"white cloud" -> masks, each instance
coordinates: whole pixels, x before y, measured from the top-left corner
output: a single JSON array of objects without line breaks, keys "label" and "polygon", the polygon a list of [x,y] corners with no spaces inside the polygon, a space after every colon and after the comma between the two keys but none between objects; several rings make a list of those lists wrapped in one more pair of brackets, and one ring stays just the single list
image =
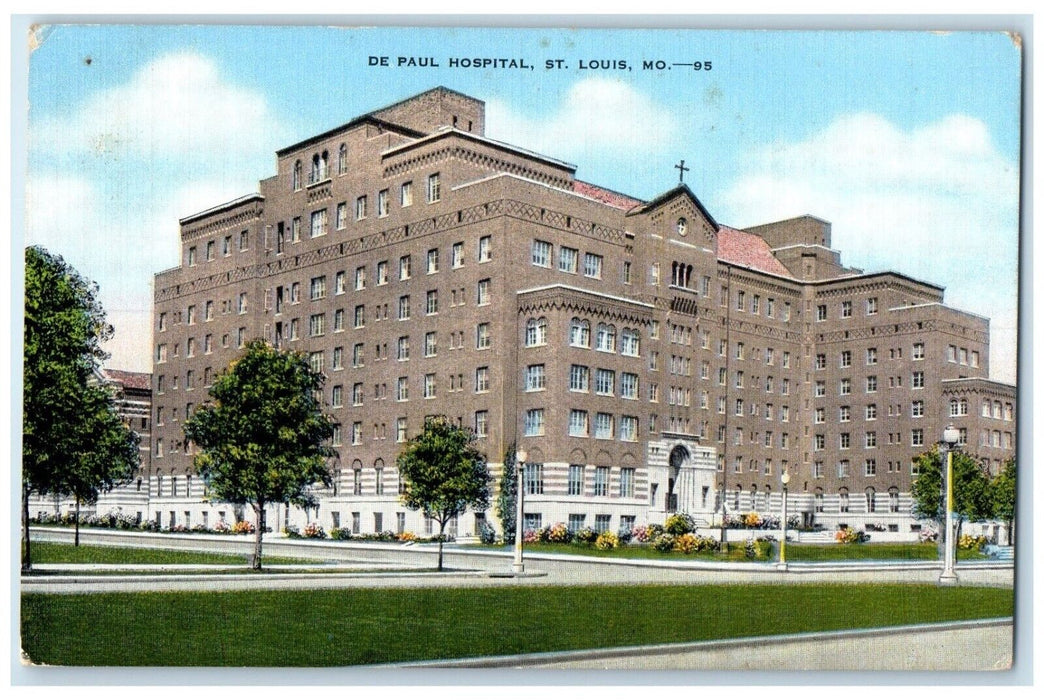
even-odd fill
[{"label": "white cloud", "polygon": [[539,152],[584,163],[610,152],[628,160],[639,153],[658,152],[675,141],[678,128],[672,112],[623,81],[603,78],[589,78],[573,84],[560,105],[546,117],[533,118],[514,110],[507,104],[498,100],[490,100],[486,106],[488,130],[491,137]]},{"label": "white cloud", "polygon": [[[947,303],[989,317],[1012,316],[1016,293],[1018,214],[1018,168],[999,153],[982,121],[962,115],[951,115],[921,128],[904,131],[876,114],[846,115],[800,142],[771,144],[745,156],[739,173],[720,199],[722,221],[743,227],[810,213],[833,223],[833,247],[843,252],[843,263],[873,271],[892,269],[947,287]],[[991,371],[997,377],[1014,378],[1014,352],[995,351]],[[995,323],[994,344],[1010,346],[1012,335],[1005,322]]]},{"label": "white cloud", "polygon": [[142,67],[127,83],[95,93],[71,113],[43,120],[31,130],[31,148],[65,156],[78,155],[116,161],[127,158],[148,160],[187,159],[219,156],[230,160],[241,154],[257,155],[258,146],[286,133],[260,94],[226,83],[212,61],[196,52],[182,52],[163,56]]}]

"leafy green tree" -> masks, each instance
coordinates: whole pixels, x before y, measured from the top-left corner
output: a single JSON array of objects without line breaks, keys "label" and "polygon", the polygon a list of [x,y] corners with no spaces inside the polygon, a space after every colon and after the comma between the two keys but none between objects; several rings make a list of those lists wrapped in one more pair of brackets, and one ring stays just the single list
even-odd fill
[{"label": "leafy green tree", "polygon": [[1016,506],[1016,458],[1011,458],[1005,462],[1003,467],[991,483],[991,493],[993,504],[993,517],[1003,520],[1007,527],[1007,543],[1011,546],[1012,538],[1012,530]]},{"label": "leafy green tree", "polygon": [[502,525],[504,542],[512,542],[515,538],[517,502],[518,478],[516,463],[516,443],[511,443],[503,455],[503,468],[500,476],[498,492],[495,507],[495,513]]},{"label": "leafy green tree", "polygon": [[481,511],[489,507],[490,495],[490,477],[485,456],[475,447],[475,437],[470,430],[457,426],[443,416],[427,419],[422,433],[408,442],[396,460],[403,491],[400,497],[402,503],[412,510],[421,510],[439,524],[438,571],[443,569],[443,551],[444,529],[449,520],[464,513],[468,507]]},{"label": "leafy green tree", "polygon": [[209,391],[212,400],[197,409],[184,426],[185,436],[201,449],[194,458],[194,467],[207,484],[214,499],[238,505],[251,505],[256,515],[255,546],[251,567],[260,571],[266,506],[283,503],[303,504],[308,500],[311,485],[320,482],[328,486],[332,481],[325,461],[336,454],[327,443],[333,435],[334,425],[321,410],[320,400],[323,376],[312,369],[307,358],[302,353],[279,351],[258,339],[247,344],[245,351],[217,379]]},{"label": "leafy green tree", "polygon": [[91,385],[91,376],[107,356],[100,346],[114,334],[98,298],[98,286],[83,277],[59,256],[35,246],[25,250],[25,315],[24,322],[22,488],[22,572],[32,571],[29,526],[29,499],[31,494],[79,494],[89,500],[129,478],[138,461],[135,436],[118,417],[110,397],[102,389]]},{"label": "leafy green tree", "polygon": [[[953,496],[957,523],[954,535],[958,539],[964,520],[975,521],[993,517],[993,504],[990,496],[989,479],[981,464],[972,456],[959,451],[952,454],[954,479]],[[918,475],[912,486],[912,495],[914,499],[914,515],[932,520],[940,524],[944,522],[945,514],[942,490],[942,469],[940,453],[936,448],[917,457]]]}]

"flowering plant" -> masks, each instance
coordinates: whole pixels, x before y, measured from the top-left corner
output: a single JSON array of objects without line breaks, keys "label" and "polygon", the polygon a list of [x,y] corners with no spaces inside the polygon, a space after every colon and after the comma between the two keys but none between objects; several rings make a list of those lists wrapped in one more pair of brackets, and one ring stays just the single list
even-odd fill
[{"label": "flowering plant", "polygon": [[748,528],[756,528],[762,525],[762,518],[759,513],[753,511],[746,514],[743,518],[743,525]]},{"label": "flowering plant", "polygon": [[919,542],[923,543],[928,542],[935,542],[938,538],[938,530],[932,526],[930,525],[924,527],[919,531],[918,538]]},{"label": "flowering plant", "polygon": [[957,545],[960,549],[969,550],[979,550],[987,544],[987,538],[984,536],[973,536],[969,534],[964,534],[959,539]]},{"label": "flowering plant", "polygon": [[689,515],[685,513],[675,513],[667,518],[664,525],[664,530],[673,535],[681,535],[691,533],[695,530],[695,524],[693,518]]},{"label": "flowering plant", "polygon": [[231,529],[229,525],[222,518],[215,523],[214,528],[213,528],[215,532],[222,533],[228,533]]},{"label": "flowering plant", "polygon": [[572,534],[564,523],[558,522],[548,528],[546,536],[548,542],[555,543],[568,543],[572,538]]},{"label": "flowering plant", "polygon": [[589,527],[584,527],[575,534],[575,542],[578,544],[591,544],[595,543],[599,534]]},{"label": "flowering plant", "polygon": [[655,538],[652,543],[653,548],[662,553],[670,552],[674,548],[675,540],[675,536],[668,533],[662,533]]},{"label": "flowering plant", "polygon": [[540,541],[539,532],[532,530],[525,530],[523,534],[523,542],[528,544],[532,544]]},{"label": "flowering plant", "polygon": [[319,523],[313,522],[307,524],[303,532],[303,536],[306,538],[317,539],[325,539],[326,535],[325,532]]},{"label": "flowering plant", "polygon": [[744,550],[746,558],[753,559],[758,558],[761,554],[761,546],[757,541],[752,538],[750,538],[746,541]]},{"label": "flowering plant", "polygon": [[248,521],[244,520],[240,520],[235,523],[232,528],[233,534],[253,534],[256,529],[254,525]]},{"label": "flowering plant", "polygon": [[600,550],[609,550],[617,548],[619,545],[619,539],[617,535],[610,531],[606,531],[599,534],[595,542],[595,547]]}]

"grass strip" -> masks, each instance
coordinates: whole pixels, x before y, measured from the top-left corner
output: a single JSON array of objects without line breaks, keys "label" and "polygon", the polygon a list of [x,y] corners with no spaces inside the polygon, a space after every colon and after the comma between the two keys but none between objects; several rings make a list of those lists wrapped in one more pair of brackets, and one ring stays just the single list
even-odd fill
[{"label": "grass strip", "polygon": [[[94,545],[81,545],[77,547],[71,544],[50,542],[33,542],[31,546],[32,559],[34,563],[119,564],[243,564],[247,563],[247,555],[217,553],[186,550],[174,550]],[[273,557],[263,556],[263,564],[314,563],[314,561],[287,557]]]},{"label": "grass strip", "polygon": [[22,594],[22,647],[34,663],[79,666],[338,666],[693,641],[747,636],[861,628],[1009,616],[1013,610],[1012,589],[870,584],[800,584],[796,585],[497,587],[486,588],[356,589],[330,591],[170,592],[73,595]]}]

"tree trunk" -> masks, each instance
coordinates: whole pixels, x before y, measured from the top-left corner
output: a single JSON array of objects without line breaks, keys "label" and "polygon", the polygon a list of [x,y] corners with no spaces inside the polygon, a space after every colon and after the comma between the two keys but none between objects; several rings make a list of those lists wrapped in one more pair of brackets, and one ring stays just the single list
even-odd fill
[{"label": "tree trunk", "polygon": [[437,571],[443,571],[443,549],[445,521],[440,521],[440,527],[438,549]]},{"label": "tree trunk", "polygon": [[29,489],[23,485],[22,494],[22,514],[23,536],[22,553],[21,572],[24,574],[31,573],[32,569],[31,558],[29,524]]},{"label": "tree trunk", "polygon": [[80,501],[79,497],[75,497],[75,511],[74,544],[75,548],[79,546],[80,522]]},{"label": "tree trunk", "polygon": [[260,503],[255,506],[257,517],[257,523],[255,537],[255,546],[251,564],[253,569],[259,571],[262,569],[262,542],[265,526],[265,510],[264,503]]}]

